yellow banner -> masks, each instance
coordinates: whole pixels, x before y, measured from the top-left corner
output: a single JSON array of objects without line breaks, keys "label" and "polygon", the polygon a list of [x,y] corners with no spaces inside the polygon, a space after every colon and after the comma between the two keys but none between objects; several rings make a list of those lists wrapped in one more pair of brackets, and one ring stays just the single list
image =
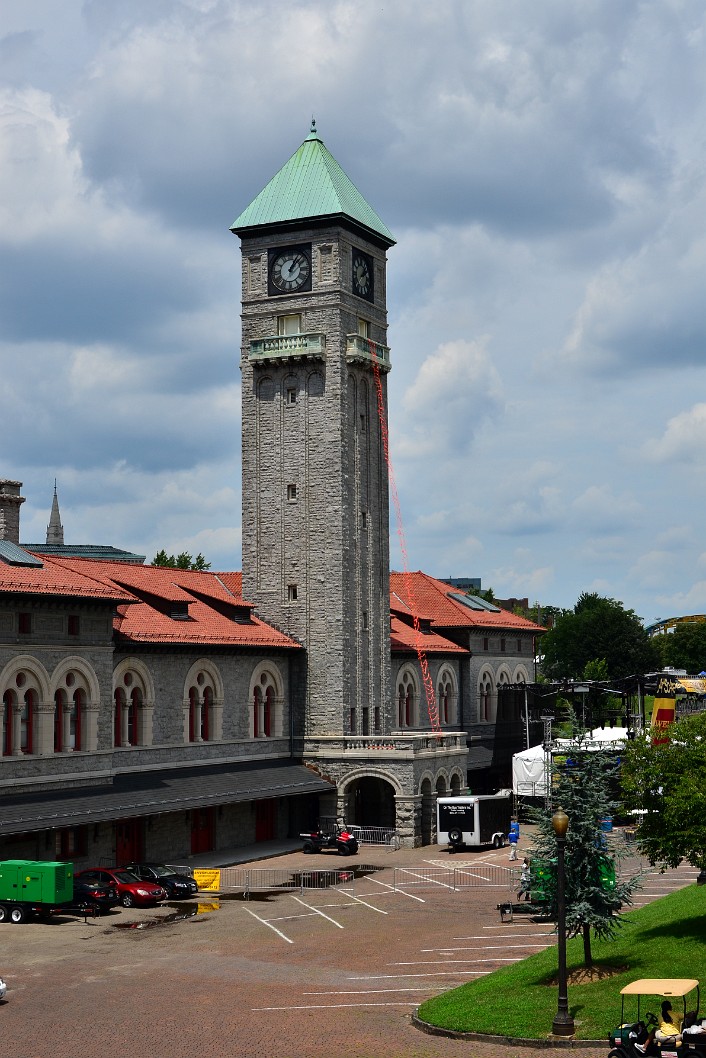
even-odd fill
[{"label": "yellow banner", "polygon": [[194,878],[199,886],[199,890],[214,891],[220,890],[220,869],[194,869],[193,874]]},{"label": "yellow banner", "polygon": [[660,679],[654,700],[651,725],[652,729],[652,745],[668,744],[669,740],[663,732],[675,721],[676,689],[675,681],[670,676]]}]

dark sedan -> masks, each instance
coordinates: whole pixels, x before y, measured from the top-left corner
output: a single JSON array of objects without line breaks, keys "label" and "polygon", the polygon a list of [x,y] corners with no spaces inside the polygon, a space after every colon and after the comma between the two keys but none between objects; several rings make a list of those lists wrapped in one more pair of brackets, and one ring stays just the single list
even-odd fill
[{"label": "dark sedan", "polygon": [[107,913],[120,902],[116,885],[74,879],[73,896],[71,901],[63,906],[69,911],[74,911],[84,913]]},{"label": "dark sedan", "polygon": [[169,899],[189,898],[198,894],[198,886],[195,880],[189,875],[177,872],[173,868],[166,865],[150,862],[144,863],[133,863],[125,865],[124,869],[130,872],[143,881],[148,881],[160,885],[166,890]]}]

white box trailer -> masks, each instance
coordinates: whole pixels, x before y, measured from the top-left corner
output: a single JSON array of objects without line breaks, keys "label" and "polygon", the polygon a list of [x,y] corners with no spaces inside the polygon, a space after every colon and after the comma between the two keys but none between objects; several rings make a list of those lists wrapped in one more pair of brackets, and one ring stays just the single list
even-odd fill
[{"label": "white box trailer", "polygon": [[440,797],[437,801],[437,841],[439,845],[448,844],[451,853],[465,846],[476,847],[486,845],[491,845],[496,848],[504,847],[510,827],[512,807],[512,793],[507,789],[492,795],[461,795],[450,797]]}]

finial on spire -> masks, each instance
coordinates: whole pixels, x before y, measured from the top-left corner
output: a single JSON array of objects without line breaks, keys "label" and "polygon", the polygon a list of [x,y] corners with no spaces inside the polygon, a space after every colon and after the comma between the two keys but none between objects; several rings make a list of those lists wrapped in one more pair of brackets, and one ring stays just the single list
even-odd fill
[{"label": "finial on spire", "polygon": [[315,134],[317,133],[315,117],[312,115],[310,132]]}]

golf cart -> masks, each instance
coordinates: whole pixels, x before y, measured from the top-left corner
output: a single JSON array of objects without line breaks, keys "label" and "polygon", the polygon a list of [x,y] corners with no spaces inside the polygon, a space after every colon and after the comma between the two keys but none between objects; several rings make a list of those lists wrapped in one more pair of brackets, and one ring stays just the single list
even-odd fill
[{"label": "golf cart", "polygon": [[[675,1058],[689,1051],[695,1051],[706,1058],[706,1033],[693,1035],[679,1033],[660,1039],[654,1036],[661,1018],[655,1013],[644,1008],[650,1006],[659,1009],[663,1000],[668,999],[672,1004],[673,1012],[681,1025],[688,1011],[694,1011],[698,1017],[700,992],[698,979],[638,979],[621,989],[621,1024],[609,1034],[608,1041],[612,1048],[607,1058],[640,1058],[652,1056],[664,1058]],[[637,1014],[634,1022],[626,1021],[626,996],[629,1016],[631,1012]]]}]

